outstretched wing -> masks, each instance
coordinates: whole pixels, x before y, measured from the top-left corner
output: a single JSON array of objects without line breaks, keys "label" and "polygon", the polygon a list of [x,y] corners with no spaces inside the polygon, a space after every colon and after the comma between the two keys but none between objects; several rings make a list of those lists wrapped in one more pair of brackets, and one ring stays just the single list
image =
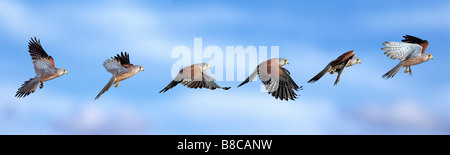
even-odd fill
[{"label": "outstretched wing", "polygon": [[133,70],[133,68],[131,67],[134,65],[130,63],[129,55],[126,51],[125,53],[123,52],[122,51],[120,55],[118,54],[113,58],[118,61],[122,66],[131,70]]},{"label": "outstretched wing", "polygon": [[[201,88],[199,89],[204,88],[214,90],[218,88],[226,90],[230,89],[230,87],[221,87],[217,84],[214,82],[214,78],[213,78],[209,75],[203,72],[199,73],[187,74],[183,74],[183,76],[181,76],[181,83],[185,86],[189,88],[195,88],[193,89]],[[195,72],[192,68],[191,72]],[[200,72],[200,71],[201,70],[197,71]]]},{"label": "outstretched wing", "polygon": [[33,61],[34,69],[37,77],[42,77],[44,75],[49,75],[56,74],[57,72],[56,68],[54,68],[48,60],[44,59],[37,59]]},{"label": "outstretched wing", "polygon": [[420,57],[422,53],[422,49],[423,49],[421,45],[412,43],[396,42],[386,42],[382,45],[387,46],[381,49],[387,51],[383,54],[385,54],[392,59],[398,59],[401,61],[403,61],[410,58]]},{"label": "outstretched wing", "polygon": [[103,64],[103,65],[108,72],[109,72],[115,76],[119,75],[119,74],[131,71],[130,69],[123,67],[117,59],[110,59],[106,60]]},{"label": "outstretched wing", "polygon": [[54,74],[56,73],[56,69],[55,67],[53,58],[46,53],[42,47],[39,40],[35,37],[33,38],[31,38],[31,39],[28,46],[29,46],[29,50],[28,50],[33,61],[33,65],[37,76],[40,77],[44,75]]},{"label": "outstretched wing", "polygon": [[213,78],[209,75],[201,71],[201,67],[199,64],[195,64],[184,68],[179,72],[175,79],[170,82],[166,87],[159,92],[159,93],[163,93],[174,87],[180,83],[185,86],[189,88],[197,89],[198,88],[204,88],[214,90],[218,88],[226,90],[230,89],[230,87],[222,87],[215,83]]},{"label": "outstretched wing", "polygon": [[402,37],[406,38],[402,40],[402,42],[409,43],[417,44],[421,46],[422,46],[422,50],[421,53],[423,54],[429,45],[428,41],[427,40],[423,40],[417,37],[411,36],[412,35],[407,35]]},{"label": "outstretched wing", "polygon": [[43,59],[49,62],[52,67],[55,68],[54,59],[46,53],[44,49],[42,47],[40,43],[40,40],[35,37],[33,39],[32,37],[30,41],[29,42],[29,46],[28,44],[29,49],[30,50],[28,50],[33,61],[34,60]]},{"label": "outstretched wing", "polygon": [[428,41],[424,40],[423,40],[417,37],[411,36],[412,35],[407,35],[402,37],[406,38],[402,40],[402,42],[409,43],[413,43],[418,44],[423,43]]},{"label": "outstretched wing", "polygon": [[270,94],[277,99],[284,100],[288,101],[289,99],[294,100],[297,98],[297,94],[293,91],[299,89],[298,85],[296,84],[290,76],[289,72],[286,68],[277,66],[270,66],[273,67],[279,67],[278,75],[277,76],[274,74],[270,75],[266,75],[266,72],[260,72],[259,76],[269,94]]}]

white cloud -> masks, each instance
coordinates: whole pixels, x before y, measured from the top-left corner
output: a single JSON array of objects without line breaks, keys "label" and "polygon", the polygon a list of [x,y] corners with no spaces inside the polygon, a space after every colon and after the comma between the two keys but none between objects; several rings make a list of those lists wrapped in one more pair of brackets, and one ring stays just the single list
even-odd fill
[{"label": "white cloud", "polygon": [[[382,80],[381,75],[391,68],[381,68],[376,64],[366,63],[363,57],[363,64],[352,67],[345,71],[340,86],[335,87],[331,85],[337,75],[328,75],[318,83],[307,85],[322,92],[307,90],[298,92],[303,95],[295,102],[278,102],[268,94],[259,92],[260,82],[252,85],[254,90],[243,93],[233,89],[226,93],[187,89],[185,94],[177,95],[169,101],[160,101],[158,97],[149,99],[148,109],[124,102],[118,98],[107,101],[102,99],[103,104],[99,105],[89,100],[79,99],[76,95],[70,96],[46,89],[42,90],[25,99],[15,99],[13,96],[19,85],[13,86],[2,85],[0,107],[0,132],[17,134],[50,133],[75,134],[123,134],[144,133],[167,134],[340,134],[375,133],[367,125],[383,129],[397,128],[401,131],[423,131],[427,133],[440,133],[448,128],[441,119],[449,119],[446,109],[435,115],[433,110],[443,107],[437,106],[430,108],[423,103],[407,99],[399,99],[390,106],[386,106],[379,100],[374,100],[374,104],[366,103],[361,104],[361,112],[356,115],[347,114],[355,110],[337,105],[350,99],[334,98],[322,93],[334,93],[330,95],[347,95],[347,92],[339,92],[340,88],[346,91],[353,89],[356,93],[355,97],[366,98],[383,93],[397,95],[405,95],[412,91],[403,91],[415,86],[406,86],[403,80]],[[170,59],[170,52],[180,41],[169,36],[180,36],[167,31],[169,27],[186,24],[187,29],[202,28],[208,24],[239,24],[244,22],[246,12],[236,9],[217,6],[209,8],[204,6],[201,10],[182,9],[171,13],[182,16],[161,19],[161,10],[150,10],[138,5],[123,1],[94,7],[76,8],[81,6],[66,5],[62,8],[53,7],[45,8],[36,13],[31,11],[30,7],[15,1],[0,1],[0,21],[11,35],[21,37],[38,34],[51,35],[54,41],[69,35],[77,41],[66,43],[78,48],[78,52],[72,52],[83,58],[86,54],[92,55],[93,51],[103,55],[101,49],[113,47],[117,49],[131,51],[140,59],[163,61]],[[449,18],[449,9],[444,6],[433,10],[415,13],[404,18],[402,13],[388,13],[364,20],[368,27],[376,28],[381,25],[398,30],[404,25],[422,28],[430,24],[434,27],[447,29],[450,20],[440,20]],[[297,81],[302,84],[321,70],[330,61],[342,53],[330,54],[324,49],[317,48],[312,45],[297,45],[305,52],[309,52],[308,58],[298,53],[289,58],[292,65],[287,66]],[[223,15],[225,19],[216,18],[212,13],[201,17],[196,15],[213,11],[219,15]],[[61,22],[67,16],[52,12],[69,11],[69,20]],[[148,122],[156,123],[155,131],[149,132]],[[385,25],[386,22],[397,22],[397,26]],[[193,43],[193,37],[180,42]],[[427,23],[427,16],[433,19],[431,23]],[[449,90],[437,97],[447,96]],[[158,101],[166,104],[153,104]],[[76,29],[80,26],[88,29]],[[44,17],[52,14],[52,18]],[[353,119],[359,116],[363,119]]]},{"label": "white cloud", "polygon": [[401,134],[445,134],[448,123],[443,123],[445,120],[442,119],[442,114],[433,112],[433,108],[428,107],[424,104],[418,101],[418,99],[413,97],[403,97],[405,98],[400,98],[396,101],[389,103],[378,103],[374,102],[365,104],[358,109],[360,109],[356,117],[373,126],[378,126],[378,129],[384,131],[377,134],[387,133],[394,134],[394,133]]},{"label": "white cloud", "polygon": [[[177,45],[175,38],[167,38],[168,34],[165,30],[163,20],[157,16],[163,13],[148,9],[130,2],[108,2],[108,5],[102,5],[94,7],[68,4],[57,7],[50,5],[46,6],[37,12],[33,11],[35,6],[29,6],[17,1],[0,1],[0,23],[3,23],[10,37],[21,39],[36,36],[40,38],[44,38],[49,42],[60,42],[64,38],[70,37],[71,42],[62,42],[61,45],[67,47],[77,47],[77,53],[85,55],[86,53],[93,54],[102,54],[104,50],[109,48],[114,45],[112,49],[120,51],[129,51],[140,57],[157,61],[162,61],[170,59],[170,53],[173,47]],[[60,14],[55,14],[55,12],[64,12]],[[95,32],[94,36],[91,32]]]},{"label": "white cloud", "polygon": [[26,12],[24,7],[10,1],[0,1],[0,17],[3,24],[10,28],[24,29],[27,22],[27,20],[25,16]]},{"label": "white cloud", "polygon": [[[154,111],[160,111],[177,115],[176,122],[183,122],[189,125],[177,130],[169,130],[159,131],[163,134],[329,134],[346,133],[350,134],[354,129],[346,128],[356,126],[351,122],[345,121],[345,117],[341,112],[330,100],[323,99],[317,99],[309,100],[301,98],[293,102],[288,102],[276,100],[271,96],[266,93],[258,93],[260,92],[242,94],[238,92],[226,92],[208,93],[208,95],[201,95],[211,90],[204,90],[206,91],[194,92],[198,95],[192,95],[189,93],[178,95],[178,98],[166,102],[172,103],[164,107]],[[170,126],[171,121],[166,119],[167,123],[163,123],[165,127]],[[334,126],[336,121],[342,124],[338,126]],[[161,108],[160,106],[151,108]]]},{"label": "white cloud", "polygon": [[0,90],[2,101],[0,101],[0,126],[2,126],[0,133],[5,134],[149,134],[149,122],[145,120],[140,111],[129,105],[118,102],[120,100],[113,100],[105,102],[107,104],[99,104],[91,100],[85,101],[76,97],[72,97],[56,92],[40,90],[39,94],[34,93],[27,97],[22,99],[14,98],[14,93],[17,88],[5,84]]},{"label": "white cloud", "polygon": [[48,13],[44,11],[30,11],[29,7],[26,6],[20,2],[16,1],[0,1],[0,23],[5,26],[5,33],[10,33],[9,38],[28,38],[35,35],[39,34],[52,37],[58,36],[61,31],[60,27],[57,26],[53,20],[43,17]]},{"label": "white cloud", "polygon": [[245,17],[250,13],[243,10],[226,5],[222,4],[222,5],[209,4],[207,5],[189,6],[179,7],[171,11],[169,15],[170,18],[164,19],[164,22],[175,25],[179,25],[185,28],[192,29],[196,29],[200,28],[209,27],[212,25],[236,25],[248,22],[248,17]]},{"label": "white cloud", "polygon": [[71,111],[64,117],[55,120],[56,124],[53,124],[58,131],[64,134],[149,134],[148,129],[148,124],[139,113],[140,112],[129,106],[125,106],[121,104],[117,104],[112,102],[106,103],[109,105],[101,105],[90,102],[92,103],[87,103],[82,106],[76,107]]}]

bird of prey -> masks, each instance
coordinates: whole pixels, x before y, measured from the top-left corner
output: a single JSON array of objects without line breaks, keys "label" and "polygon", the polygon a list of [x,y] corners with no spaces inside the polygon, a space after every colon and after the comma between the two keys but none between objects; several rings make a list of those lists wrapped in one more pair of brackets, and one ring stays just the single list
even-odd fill
[{"label": "bird of prey", "polygon": [[294,100],[297,98],[297,94],[293,91],[303,88],[298,86],[290,76],[290,72],[283,66],[290,63],[286,58],[274,58],[263,62],[259,64],[253,73],[243,82],[237,87],[239,87],[251,81],[258,75],[260,79],[265,86],[265,88],[268,92],[270,94],[277,99],[284,100],[288,101],[289,99]]},{"label": "bird of prey", "polygon": [[112,85],[116,84],[115,87],[118,87],[121,81],[125,80],[133,76],[141,71],[145,71],[143,67],[139,65],[135,65],[131,64],[129,58],[129,54],[125,52],[125,53],[121,52],[121,55],[117,54],[117,55],[106,60],[103,64],[106,70],[112,74],[112,77],[106,85],[100,92],[96,97],[95,99],[97,99],[104,93],[109,90],[109,89]]},{"label": "bird of prey", "polygon": [[355,57],[354,51],[350,51],[343,54],[336,59],[330,62],[324,69],[311,79],[307,82],[309,83],[313,83],[317,81],[328,72],[330,72],[330,74],[334,74],[336,71],[338,74],[338,75],[334,85],[337,85],[340,80],[342,73],[346,67],[349,67],[359,63],[361,63],[361,61],[359,58]]},{"label": "bird of prey", "polygon": [[41,45],[39,40],[35,37],[30,40],[28,47],[30,55],[33,61],[34,71],[35,69],[36,76],[27,81],[25,81],[16,93],[15,97],[23,98],[29,95],[35,91],[40,83],[40,89],[44,88],[43,82],[48,81],[68,73],[67,70],[63,68],[55,68],[54,59],[45,52]]},{"label": "bird of prey", "polygon": [[226,90],[230,89],[230,87],[221,87],[217,84],[214,82],[214,78],[213,78],[205,72],[207,70],[212,67],[208,64],[206,63],[198,63],[200,64],[196,64],[189,66],[185,67],[181,70],[179,72],[175,78],[163,89],[158,93],[163,93],[174,87],[180,83],[185,86],[189,88],[195,88],[193,89],[201,88],[199,89],[204,88],[214,90],[218,88]]},{"label": "bird of prey", "polygon": [[388,79],[393,78],[396,74],[401,68],[406,67],[405,72],[412,76],[411,66],[419,64],[427,61],[434,58],[432,55],[425,52],[429,44],[427,40],[423,40],[414,36],[406,35],[402,41],[403,42],[386,42],[382,45],[386,46],[381,50],[386,50],[385,54],[392,59],[399,59],[400,61],[395,67],[381,77]]}]

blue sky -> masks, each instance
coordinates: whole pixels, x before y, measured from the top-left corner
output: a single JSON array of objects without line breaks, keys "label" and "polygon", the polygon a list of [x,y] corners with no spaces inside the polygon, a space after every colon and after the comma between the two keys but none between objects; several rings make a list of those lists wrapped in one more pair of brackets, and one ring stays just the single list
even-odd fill
[{"label": "blue sky", "polygon": [[[0,90],[0,134],[449,134],[450,128],[450,99],[449,67],[450,31],[450,2],[446,1],[354,1],[154,1],[40,1],[0,0],[0,40],[2,83]],[[203,38],[203,46],[215,45],[224,48],[228,46],[280,46],[280,56],[289,59],[290,63],[287,67],[297,84],[305,86],[296,102],[281,102],[259,91],[260,81],[254,81],[241,88],[235,88],[241,81],[218,81],[220,85],[234,87],[228,91],[193,90],[178,86],[164,94],[157,93],[171,81],[170,69],[177,60],[169,57],[174,46],[183,45],[192,48],[196,37]],[[401,72],[393,79],[385,80],[380,77],[399,62],[387,58],[380,49],[384,41],[400,41],[405,33],[429,40],[430,45],[427,51],[435,56],[433,60],[413,67],[413,78]],[[35,36],[39,38],[44,48],[55,60],[56,66],[66,68],[69,74],[46,83],[44,88],[23,99],[13,98],[16,91],[25,80],[35,76],[27,47],[28,39]],[[97,101],[92,100],[112,76],[102,67],[102,62],[121,51],[129,51],[132,63],[144,66],[145,71],[121,83],[120,88],[112,88]],[[355,50],[362,64],[346,69],[338,86],[333,86],[336,75],[327,75],[314,84],[306,84],[308,80],[320,71],[330,61],[349,50]]]}]

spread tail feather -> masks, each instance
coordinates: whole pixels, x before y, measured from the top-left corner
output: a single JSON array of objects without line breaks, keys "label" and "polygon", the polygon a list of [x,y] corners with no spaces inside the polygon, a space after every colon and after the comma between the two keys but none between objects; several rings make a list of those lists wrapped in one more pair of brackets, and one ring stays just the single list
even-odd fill
[{"label": "spread tail feather", "polygon": [[22,85],[18,90],[16,93],[15,97],[19,98],[23,98],[29,95],[34,92],[37,88],[40,82],[40,78],[38,77],[34,77],[36,78],[31,78],[30,80],[26,81]]},{"label": "spread tail feather", "polygon": [[96,97],[95,100],[96,100],[104,93],[109,90],[109,88],[113,85],[114,85],[115,82],[116,84],[115,77],[114,75],[106,85],[100,92]]},{"label": "spread tail feather", "polygon": [[400,62],[392,69],[388,72],[382,76],[383,78],[388,79],[393,78],[396,74],[403,66],[404,62],[402,61]]}]

